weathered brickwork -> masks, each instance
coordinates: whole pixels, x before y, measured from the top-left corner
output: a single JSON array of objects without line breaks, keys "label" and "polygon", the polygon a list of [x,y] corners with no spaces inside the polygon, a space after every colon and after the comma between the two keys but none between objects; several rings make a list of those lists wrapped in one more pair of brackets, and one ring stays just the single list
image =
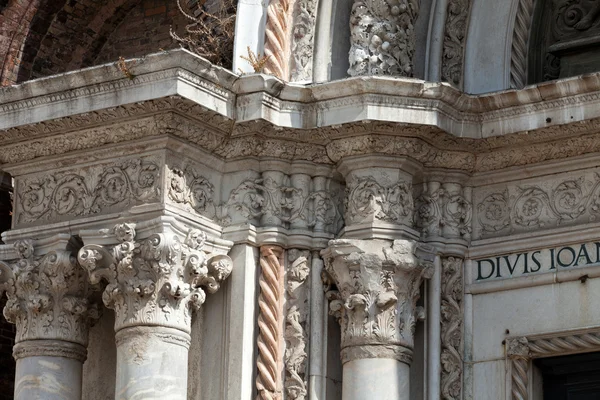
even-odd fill
[{"label": "weathered brickwork", "polygon": [[175,1],[161,0],[58,0],[54,1],[34,0],[17,0],[9,2],[0,0],[0,85],[4,86],[35,78],[41,77],[116,60],[120,57],[135,57],[178,46],[170,36],[169,31],[171,27],[177,32],[181,32],[188,21],[180,14]]}]

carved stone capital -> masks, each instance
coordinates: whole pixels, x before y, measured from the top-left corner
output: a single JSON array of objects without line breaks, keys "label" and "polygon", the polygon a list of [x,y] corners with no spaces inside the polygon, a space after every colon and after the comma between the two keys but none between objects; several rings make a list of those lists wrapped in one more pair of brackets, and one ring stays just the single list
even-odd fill
[{"label": "carved stone capital", "polygon": [[3,312],[6,319],[17,326],[16,343],[32,340],[43,340],[66,341],[86,346],[88,339],[88,318],[97,316],[97,309],[88,302],[88,286],[86,276],[77,263],[75,256],[64,246],[60,245],[45,254],[36,254],[33,240],[21,240],[14,243],[14,248],[19,258],[8,263],[0,262],[0,292],[6,291],[8,300]]},{"label": "carved stone capital", "polygon": [[92,285],[104,280],[108,283],[102,297],[105,305],[115,311],[115,331],[132,326],[161,326],[175,328],[189,333],[191,328],[191,314],[193,309],[197,309],[205,302],[205,290],[212,294],[218,290],[222,281],[228,277],[232,269],[232,261],[227,255],[207,254],[202,250],[207,238],[204,232],[191,228],[185,237],[167,228],[164,232],[153,234],[142,240],[136,240],[135,224],[116,224],[112,232],[118,244],[108,247],[92,244],[85,245],[79,252],[79,261],[89,274],[89,279]]},{"label": "carved stone capital", "polygon": [[359,358],[394,358],[407,364],[411,363],[417,315],[420,311],[416,304],[420,294],[421,283],[432,276],[433,270],[432,255],[425,251],[414,241],[406,240],[385,241],[381,240],[331,240],[328,248],[322,251],[327,272],[337,287],[337,291],[329,291],[330,307],[333,314],[338,317],[342,328],[342,353],[344,362]]}]

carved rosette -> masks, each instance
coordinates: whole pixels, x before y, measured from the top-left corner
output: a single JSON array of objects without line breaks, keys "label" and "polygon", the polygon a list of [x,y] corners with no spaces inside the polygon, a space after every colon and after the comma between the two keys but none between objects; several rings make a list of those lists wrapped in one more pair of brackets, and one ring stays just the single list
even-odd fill
[{"label": "carved rosette", "polygon": [[194,309],[198,309],[205,301],[205,290],[212,294],[218,290],[222,281],[228,277],[232,269],[232,261],[227,255],[208,255],[202,250],[207,236],[201,230],[190,229],[185,238],[172,231],[154,234],[141,241],[136,240],[135,224],[119,224],[114,227],[113,232],[119,244],[110,248],[92,244],[84,246],[79,252],[78,258],[80,263],[88,272],[90,282],[95,285],[104,279],[108,284],[102,295],[104,304],[115,311],[115,331],[131,326],[161,326],[179,329],[189,334],[191,329],[191,314]]},{"label": "carved rosette", "polygon": [[420,295],[420,287],[424,279],[429,279],[433,272],[432,255],[429,249],[419,248],[416,242],[407,240],[386,241],[382,240],[331,240],[328,248],[322,251],[327,272],[337,287],[337,292],[328,291],[331,312],[339,319],[342,329],[342,362],[347,362],[363,358],[392,358],[408,364],[412,361],[415,328],[418,315],[423,310],[417,307],[417,301]]},{"label": "carved rosette", "polygon": [[286,308],[284,337],[286,346],[284,360],[286,372],[284,385],[288,399],[303,400],[307,398],[307,390],[308,386],[307,377],[308,321],[309,302],[308,295],[308,279],[310,272],[309,264],[311,255],[309,251],[292,249],[288,251],[288,260],[289,264],[286,271]]},{"label": "carved rosette", "polygon": [[441,343],[442,347],[441,360],[442,367],[441,380],[441,387],[442,399],[447,400],[457,400],[461,398],[462,378],[463,365],[461,356],[462,352],[463,321],[461,304],[463,296],[463,259],[454,257],[442,258],[441,327]]},{"label": "carved rosette", "polygon": [[0,262],[0,294],[6,290],[8,300],[4,310],[4,315],[9,322],[16,324],[17,332],[15,341],[17,344],[26,341],[55,340],[69,342],[87,346],[88,336],[88,319],[97,317],[97,308],[88,301],[88,286],[85,272],[80,268],[71,252],[64,249],[57,249],[40,256],[34,254],[33,240],[20,240],[13,245],[20,259],[10,263]]},{"label": "carved rosette", "polygon": [[352,8],[350,20],[351,42],[351,48],[349,54],[350,67],[348,71],[350,76],[367,75],[388,75],[413,76],[413,59],[415,48],[415,36],[414,25],[419,13],[420,0],[355,0]]}]

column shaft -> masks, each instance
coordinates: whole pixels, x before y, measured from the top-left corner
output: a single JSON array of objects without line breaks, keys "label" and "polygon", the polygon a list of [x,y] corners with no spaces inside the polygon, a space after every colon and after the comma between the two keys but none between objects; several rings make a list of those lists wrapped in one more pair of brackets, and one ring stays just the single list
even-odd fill
[{"label": "column shaft", "polygon": [[393,359],[370,358],[353,360],[344,364],[343,369],[342,400],[364,400],[368,399],[387,400],[409,400],[410,394],[409,377],[410,373],[409,369],[409,365]]},{"label": "column shaft", "polygon": [[171,399],[183,400],[187,398],[188,352],[190,341],[190,335],[176,329],[150,326],[139,326],[120,330],[116,335],[117,353],[117,369],[115,399],[126,399],[130,400],[139,399]]}]

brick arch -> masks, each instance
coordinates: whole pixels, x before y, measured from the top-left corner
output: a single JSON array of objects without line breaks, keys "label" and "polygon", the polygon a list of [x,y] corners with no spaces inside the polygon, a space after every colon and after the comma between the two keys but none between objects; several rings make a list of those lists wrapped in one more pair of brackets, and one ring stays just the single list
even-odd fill
[{"label": "brick arch", "polygon": [[0,86],[10,85],[17,81],[18,72],[21,61],[22,49],[28,34],[31,23],[39,8],[40,4],[40,0],[31,0],[21,1],[13,0],[3,2],[0,11]]},{"label": "brick arch", "polygon": [[177,9],[176,2],[171,0],[0,0],[0,86],[8,85],[31,79],[82,68],[103,62],[116,60],[120,56],[137,56],[176,46],[169,36],[169,28],[181,29],[186,22]]}]

